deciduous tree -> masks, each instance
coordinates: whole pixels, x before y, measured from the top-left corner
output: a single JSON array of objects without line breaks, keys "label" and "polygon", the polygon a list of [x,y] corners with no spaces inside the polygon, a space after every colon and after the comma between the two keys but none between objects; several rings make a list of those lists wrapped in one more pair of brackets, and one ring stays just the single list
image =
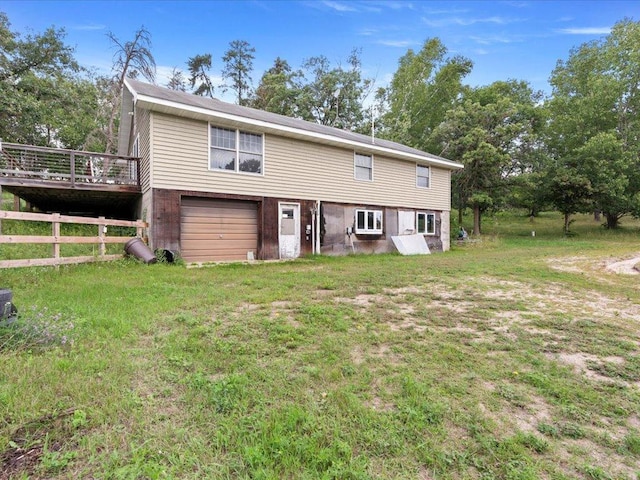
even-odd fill
[{"label": "deciduous tree", "polygon": [[553,87],[553,96],[548,105],[550,119],[547,140],[555,167],[560,167],[578,177],[587,179],[592,192],[593,208],[603,211],[608,228],[615,228],[623,216],[640,210],[638,203],[638,193],[640,186],[640,67],[640,23],[629,20],[623,20],[615,25],[608,36],[600,40],[587,43],[571,51],[568,60],[558,62],[550,80]]},{"label": "deciduous tree", "polygon": [[432,38],[425,41],[418,53],[411,49],[399,59],[398,67],[388,87],[380,90],[378,94],[379,101],[383,106],[384,112],[379,121],[379,134],[392,140],[433,153],[438,153],[439,143],[432,135],[435,128],[444,120],[446,112],[455,106],[458,99],[464,88],[462,82],[465,76],[471,72],[473,65],[471,61],[461,56],[448,57],[446,48],[438,38]]},{"label": "deciduous tree", "polygon": [[299,110],[298,103],[301,93],[301,83],[302,73],[298,71],[293,71],[287,61],[277,57],[273,66],[264,72],[251,103],[252,107],[259,109],[292,117],[297,116]]},{"label": "deciduous tree", "polygon": [[460,210],[466,206],[472,207],[474,214],[474,234],[481,234],[481,213],[500,202],[514,176],[528,171],[533,158],[538,155],[537,148],[539,144],[538,132],[542,126],[542,115],[536,106],[541,94],[533,91],[527,83],[512,80],[507,82],[495,82],[491,85],[468,90],[459,105],[446,113],[444,121],[434,129],[434,136],[444,156],[462,162],[466,168],[454,174],[454,194],[457,198]]},{"label": "deciduous tree", "polygon": [[302,67],[304,78],[303,84],[298,102],[298,114],[302,119],[349,130],[356,130],[361,127],[364,119],[363,102],[370,92],[373,80],[363,77],[361,69],[360,51],[353,49],[347,60],[347,67],[338,66],[333,68],[328,59],[324,56],[311,57],[305,61]]},{"label": "deciduous tree", "polygon": [[[91,111],[97,101],[94,88],[80,76],[81,70],[73,56],[73,49],[64,43],[65,32],[61,29],[48,28],[44,33],[23,36],[12,31],[8,17],[0,11],[0,138],[6,141],[39,145],[75,147],[82,143],[79,139],[87,128],[91,128]],[[72,136],[70,125],[74,125],[80,130]]]}]

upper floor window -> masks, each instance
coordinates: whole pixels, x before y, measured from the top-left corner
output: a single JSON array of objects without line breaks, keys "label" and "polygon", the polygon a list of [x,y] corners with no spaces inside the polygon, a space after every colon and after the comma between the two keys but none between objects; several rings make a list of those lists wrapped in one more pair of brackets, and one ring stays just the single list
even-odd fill
[{"label": "upper floor window", "polygon": [[354,174],[356,179],[360,180],[373,181],[373,159],[371,155],[367,155],[356,153],[354,155]]},{"label": "upper floor window", "polygon": [[427,235],[435,235],[436,231],[435,224],[435,214],[433,213],[417,212],[417,233]]},{"label": "upper floor window", "polygon": [[362,210],[358,209],[356,212],[356,227],[355,234],[383,234],[383,212],[380,210]]},{"label": "upper floor window", "polygon": [[221,128],[212,126],[210,134],[211,139],[209,168],[232,171],[261,174],[263,170],[263,136],[231,129]]},{"label": "upper floor window", "polygon": [[430,188],[430,167],[426,166],[418,165],[416,167],[416,186],[424,188]]}]

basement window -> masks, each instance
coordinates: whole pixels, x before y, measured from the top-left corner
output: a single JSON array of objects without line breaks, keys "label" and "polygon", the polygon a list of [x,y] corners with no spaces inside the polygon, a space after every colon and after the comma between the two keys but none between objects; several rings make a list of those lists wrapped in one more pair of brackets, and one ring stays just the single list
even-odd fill
[{"label": "basement window", "polygon": [[436,231],[435,226],[435,214],[433,213],[417,212],[417,233],[425,235],[435,235]]},{"label": "basement window", "polygon": [[356,221],[356,225],[355,234],[373,234],[378,235],[383,233],[383,212],[380,210],[371,210],[357,209],[355,213]]}]

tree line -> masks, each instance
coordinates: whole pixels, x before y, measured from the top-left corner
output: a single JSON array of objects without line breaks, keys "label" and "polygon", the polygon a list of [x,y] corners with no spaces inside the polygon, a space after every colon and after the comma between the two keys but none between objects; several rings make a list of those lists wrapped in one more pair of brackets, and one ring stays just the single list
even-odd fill
[{"label": "tree line", "polygon": [[[388,139],[462,163],[465,168],[452,174],[452,203],[460,213],[469,207],[474,213],[474,233],[480,235],[484,213],[506,208],[524,208],[532,215],[550,207],[564,213],[564,229],[568,233],[573,213],[596,212],[603,214],[606,228],[617,228],[624,215],[640,215],[640,23],[625,18],[614,26],[608,36],[574,47],[550,74],[551,94],[533,90],[527,81],[508,79],[475,88],[464,83],[474,66],[470,59],[450,53],[438,38],[428,38],[418,50],[409,49],[398,61],[398,67],[389,84],[374,91],[374,79],[363,76],[359,50],[354,48],[346,60],[335,65],[322,55],[307,58],[297,69],[279,56],[254,86],[252,75],[256,49],[244,40],[233,40],[220,58],[222,85],[214,85],[212,72],[215,65],[210,51],[186,58],[184,70],[175,66],[165,87],[208,97],[232,90],[238,104],[322,124]],[[126,42],[109,33],[106,38],[114,48],[112,75],[99,75],[76,63],[72,49],[64,43],[64,30],[51,28],[42,33],[25,35],[12,31],[8,17],[0,11],[0,136],[4,141],[98,151],[112,152],[116,145],[120,97],[124,79],[142,77],[155,84],[156,72],[150,33],[143,26]]]}]

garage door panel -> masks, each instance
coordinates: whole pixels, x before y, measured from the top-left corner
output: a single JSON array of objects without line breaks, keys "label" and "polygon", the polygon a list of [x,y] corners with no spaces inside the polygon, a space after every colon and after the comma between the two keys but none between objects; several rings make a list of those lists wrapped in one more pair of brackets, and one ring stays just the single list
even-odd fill
[{"label": "garage door panel", "polygon": [[257,256],[258,228],[257,203],[253,202],[192,198],[182,198],[181,211],[181,254],[186,261],[195,262],[238,260],[246,259],[248,251]]},{"label": "garage door panel", "polygon": [[257,239],[257,232],[249,226],[244,229],[235,229],[232,231],[223,228],[215,229],[208,229],[206,232],[201,229],[195,229],[188,227],[183,229],[182,234],[184,238],[198,237],[212,239],[212,236],[220,239],[225,238],[250,238]]},{"label": "garage door panel", "polygon": [[[246,219],[256,218],[256,213],[255,209],[253,210],[230,208],[217,208],[216,211],[217,217],[223,219],[247,218]],[[183,211],[187,214],[189,218],[209,218],[211,209],[207,209],[200,207],[183,207]]]}]

